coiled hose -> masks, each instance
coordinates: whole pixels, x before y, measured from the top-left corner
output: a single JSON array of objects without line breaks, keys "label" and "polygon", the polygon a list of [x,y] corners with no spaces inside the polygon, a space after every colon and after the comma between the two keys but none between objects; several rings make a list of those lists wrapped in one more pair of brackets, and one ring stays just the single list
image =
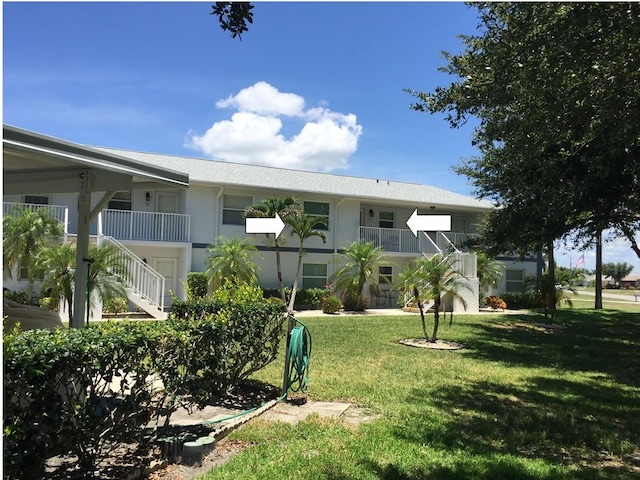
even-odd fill
[{"label": "coiled hose", "polygon": [[288,369],[287,382],[285,393],[285,398],[288,391],[307,393],[309,378],[309,368],[312,344],[309,331],[305,324],[291,316],[289,317],[298,324],[291,330],[286,356],[285,364]]},{"label": "coiled hose", "polygon": [[[283,394],[277,400],[278,402],[286,399],[289,391],[297,393],[298,392],[307,393],[309,378],[309,367],[312,347],[311,336],[307,326],[298,320],[291,314],[289,314],[289,321],[297,324],[290,332],[288,344],[285,357],[286,379],[286,383]],[[267,401],[259,406],[235,414],[212,420],[201,422],[202,425],[208,425],[218,423],[245,415],[251,413],[265,405]]]}]

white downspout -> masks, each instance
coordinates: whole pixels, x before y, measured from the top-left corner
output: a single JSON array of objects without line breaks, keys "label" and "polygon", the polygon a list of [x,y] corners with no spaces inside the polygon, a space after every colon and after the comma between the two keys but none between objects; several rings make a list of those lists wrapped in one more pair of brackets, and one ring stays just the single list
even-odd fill
[{"label": "white downspout", "polygon": [[334,254],[338,253],[337,252],[337,234],[338,232],[337,227],[339,220],[339,209],[340,205],[346,200],[343,198],[336,204],[335,209],[335,225],[333,239],[333,246]]},{"label": "white downspout", "polygon": [[215,224],[214,231],[214,241],[219,236],[220,226],[222,219],[220,203],[220,199],[222,196],[224,192],[224,185],[222,185],[219,190],[219,191],[216,196],[217,208],[217,212],[218,212],[217,216],[218,220]]}]

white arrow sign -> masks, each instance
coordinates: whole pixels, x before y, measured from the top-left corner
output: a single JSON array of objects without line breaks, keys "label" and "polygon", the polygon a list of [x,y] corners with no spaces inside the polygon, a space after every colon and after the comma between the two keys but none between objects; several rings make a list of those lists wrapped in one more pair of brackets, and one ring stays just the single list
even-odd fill
[{"label": "white arrow sign", "polygon": [[451,215],[418,215],[417,210],[416,209],[406,223],[415,236],[417,236],[418,231],[451,231]]},{"label": "white arrow sign", "polygon": [[246,218],[245,229],[246,233],[257,233],[274,234],[276,239],[284,229],[285,225],[280,217],[276,212],[275,218]]}]

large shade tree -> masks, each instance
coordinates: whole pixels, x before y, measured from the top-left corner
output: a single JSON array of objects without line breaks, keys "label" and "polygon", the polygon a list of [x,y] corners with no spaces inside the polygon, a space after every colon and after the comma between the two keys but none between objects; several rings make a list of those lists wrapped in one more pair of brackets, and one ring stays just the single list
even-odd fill
[{"label": "large shade tree", "polygon": [[445,112],[451,125],[456,128],[473,116],[480,120],[472,139],[481,154],[456,169],[470,178],[478,196],[495,200],[500,209],[490,215],[486,231],[501,231],[492,237],[520,251],[546,247],[551,263],[549,270],[553,275],[553,240],[572,234],[578,245],[586,245],[597,239],[603,230],[610,228],[629,239],[640,257],[634,238],[639,229],[640,154],[640,41],[640,3],[548,3],[477,3],[480,22],[477,36],[462,36],[465,48],[459,55],[444,54],[448,64],[442,70],[458,78],[448,86],[438,87],[431,93],[408,90],[417,100],[412,107],[417,111]]}]

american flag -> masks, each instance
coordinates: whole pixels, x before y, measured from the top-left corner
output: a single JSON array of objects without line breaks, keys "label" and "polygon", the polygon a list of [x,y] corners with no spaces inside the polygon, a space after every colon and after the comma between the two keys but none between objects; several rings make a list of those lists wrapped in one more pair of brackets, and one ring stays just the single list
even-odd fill
[{"label": "american flag", "polygon": [[574,268],[577,268],[582,265],[586,263],[585,262],[584,254],[580,257],[579,257],[575,264]]}]

